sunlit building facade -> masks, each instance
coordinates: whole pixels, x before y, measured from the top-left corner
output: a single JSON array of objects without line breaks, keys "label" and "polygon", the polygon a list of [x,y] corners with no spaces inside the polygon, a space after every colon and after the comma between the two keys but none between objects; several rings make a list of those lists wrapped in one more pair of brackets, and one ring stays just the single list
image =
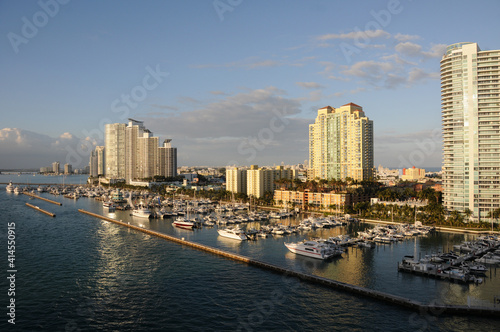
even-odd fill
[{"label": "sunlit building facade", "polygon": [[106,156],[105,163],[106,167],[105,172],[105,177],[109,179],[125,179],[126,151],[125,144],[126,138],[125,134],[126,128],[126,124],[117,123],[113,124],[105,124],[105,144]]},{"label": "sunlit building facade", "polygon": [[472,211],[474,220],[486,219],[488,212],[500,207],[500,54],[500,50],[482,51],[476,43],[457,43],[447,47],[446,52],[441,61],[441,91],[443,142],[443,201],[446,209],[464,212],[468,209]]},{"label": "sunlit building facade", "polygon": [[357,181],[368,180],[374,176],[373,135],[373,121],[366,117],[361,106],[351,103],[336,109],[329,106],[319,109],[314,124],[309,124],[309,178],[330,179],[343,179],[350,178]]},{"label": "sunlit building facade", "polygon": [[154,136],[152,132],[145,128],[142,121],[138,121],[130,118],[128,124],[107,124],[105,128],[105,176],[109,179],[124,179],[128,184],[135,180],[140,180],[157,176],[163,176],[168,177],[177,175],[177,149],[172,147],[169,140],[165,140],[164,145],[159,148],[159,138]]}]

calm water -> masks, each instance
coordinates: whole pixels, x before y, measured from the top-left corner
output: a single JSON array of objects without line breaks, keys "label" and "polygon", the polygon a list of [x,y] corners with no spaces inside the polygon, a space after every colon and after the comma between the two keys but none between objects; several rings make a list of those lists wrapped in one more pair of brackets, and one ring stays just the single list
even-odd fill
[{"label": "calm water", "polygon": [[[7,194],[2,184],[0,190],[0,209],[2,220],[0,247],[4,249],[4,265],[2,281],[4,311],[1,330],[19,330],[82,331],[105,330],[128,331],[171,330],[202,331],[262,331],[349,330],[412,331],[423,330],[446,331],[492,331],[497,329],[499,320],[415,313],[379,302],[331,290],[186,247],[117,226],[76,212],[80,208],[104,214],[100,202],[85,198],[76,201],[44,193],[47,198],[62,202],[62,207],[38,200],[34,201],[23,195]],[[446,250],[468,237],[460,234],[440,233],[427,237],[419,237],[394,245],[380,246],[372,250],[349,249],[343,258],[325,262],[293,255],[283,245],[283,241],[295,241],[311,236],[328,236],[355,231],[351,226],[298,235],[239,242],[219,237],[214,227],[191,231],[172,228],[170,219],[151,221],[133,219],[126,211],[117,211],[112,217],[170,234],[290,268],[406,297],[428,303],[432,301],[453,304],[465,304],[468,300],[477,305],[492,305],[494,296],[500,296],[500,271],[492,270],[482,285],[461,285],[397,272],[396,264],[406,254],[422,254]],[[16,326],[7,325],[6,311],[9,299],[7,295],[7,225],[14,221],[16,229]],[[55,219],[26,207],[27,201],[57,214]],[[367,224],[355,227],[372,227]]]}]

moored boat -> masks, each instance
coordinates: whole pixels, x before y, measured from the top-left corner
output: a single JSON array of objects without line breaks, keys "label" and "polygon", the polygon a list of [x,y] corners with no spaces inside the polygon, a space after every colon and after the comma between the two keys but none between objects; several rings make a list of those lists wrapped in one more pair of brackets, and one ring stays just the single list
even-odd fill
[{"label": "moored boat", "polygon": [[285,246],[293,253],[301,255],[318,259],[326,259],[337,256],[341,256],[342,251],[325,243],[309,240],[295,243],[284,243]]},{"label": "moored boat", "polygon": [[175,219],[172,224],[175,226],[183,228],[187,228],[191,229],[195,227],[195,222],[186,218],[182,217],[179,217]]},{"label": "moored boat", "polygon": [[8,185],[6,187],[6,191],[9,192],[14,192],[14,188],[15,189],[12,183],[12,181],[10,181]]},{"label": "moored boat", "polygon": [[132,215],[136,217],[144,218],[148,218],[148,220],[151,216],[151,211],[146,207],[142,205],[140,205],[138,206],[132,210]]},{"label": "moored boat", "polygon": [[246,233],[242,230],[238,228],[236,228],[228,227],[230,228],[220,229],[217,230],[219,235],[225,237],[241,241],[246,240],[248,239]]}]

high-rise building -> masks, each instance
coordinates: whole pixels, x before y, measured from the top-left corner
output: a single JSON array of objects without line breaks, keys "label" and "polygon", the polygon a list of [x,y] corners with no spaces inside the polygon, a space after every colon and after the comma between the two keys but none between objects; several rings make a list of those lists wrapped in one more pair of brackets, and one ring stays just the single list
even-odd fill
[{"label": "high-rise building", "polygon": [[[109,179],[124,179],[128,183],[134,180],[149,178],[159,175],[168,177],[177,175],[177,149],[172,147],[169,140],[165,140],[163,147],[159,147],[159,138],[153,136],[152,132],[145,128],[142,121],[138,121],[133,119],[129,119],[128,125],[118,123],[114,124],[107,124],[105,132],[105,159],[103,151],[103,162],[105,166],[105,176]],[[91,162],[98,167],[99,163],[92,159],[101,151],[97,149],[91,156]]]},{"label": "high-rise building", "polygon": [[117,123],[113,124],[105,124],[105,149],[106,153],[105,166],[106,164],[105,175],[107,179],[125,179],[126,151],[126,124]]},{"label": "high-rise building", "polygon": [[64,167],[64,174],[71,174],[73,173],[72,166],[71,164],[65,164]]},{"label": "high-rise building", "polygon": [[94,177],[103,176],[104,176],[105,172],[105,150],[104,146],[96,146],[95,150],[91,152],[89,165],[90,169],[90,176]]},{"label": "high-rise building", "polygon": [[168,177],[173,177],[177,176],[177,148],[171,146],[171,139],[165,139],[162,147],[158,147],[158,159],[157,168],[158,166],[157,174],[161,176]]},{"label": "high-rise building", "polygon": [[52,172],[56,174],[59,174],[60,172],[60,163],[58,162],[53,162],[52,165]]},{"label": "high-rise building", "polygon": [[105,147],[103,146],[96,146],[96,149],[95,149],[97,157],[97,170],[98,176],[104,175],[105,173]]},{"label": "high-rise building", "polygon": [[309,166],[308,177],[324,179],[343,179],[350,178],[357,181],[368,180],[374,176],[373,138],[373,121],[367,118],[360,105],[349,103],[336,109],[329,106],[319,109],[314,124],[309,124]]},{"label": "high-rise building", "polygon": [[488,212],[500,207],[500,80],[500,50],[482,51],[476,43],[459,43],[448,46],[441,62],[441,91],[443,142],[443,202],[446,209],[464,212],[470,210],[475,220],[485,219]]},{"label": "high-rise building", "polygon": [[157,165],[158,159],[159,138],[154,136],[148,129],[145,129],[142,134],[142,136],[137,138],[137,154],[135,159],[138,175],[137,173],[137,178],[141,179],[145,178],[149,178],[155,176],[158,169]]},{"label": "high-rise building", "polygon": [[235,167],[227,167],[226,170],[226,176],[225,174],[226,182],[226,190],[230,192],[237,193],[247,193],[247,168]]},{"label": "high-rise building", "polygon": [[142,121],[138,121],[133,119],[127,119],[129,120],[128,124],[126,128],[126,156],[125,177],[128,182],[135,179],[143,178],[139,171],[139,167],[137,163],[137,157],[139,154],[138,142],[138,138],[143,136],[145,128]]}]

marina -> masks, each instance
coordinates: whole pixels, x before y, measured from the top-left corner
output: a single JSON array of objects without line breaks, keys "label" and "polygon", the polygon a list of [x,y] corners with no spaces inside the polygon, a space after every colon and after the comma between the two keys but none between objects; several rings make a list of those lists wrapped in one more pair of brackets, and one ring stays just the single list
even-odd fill
[{"label": "marina", "polygon": [[384,301],[391,304],[403,306],[416,311],[438,311],[445,314],[462,314],[488,316],[497,317],[500,313],[500,308],[478,308],[463,306],[451,306],[425,305],[421,303],[401,297],[379,292],[364,288],[331,280],[308,274],[298,272],[267,263],[244,256],[231,253],[215,248],[170,236],[140,227],[132,225],[87,211],[80,209],[78,211],[85,214],[148,234],[155,236],[200,250],[208,252],[275,272],[289,276],[296,277],[302,280],[319,284],[336,289],[362,296],[366,296],[378,300]]},{"label": "marina", "polygon": [[[49,307],[43,310],[49,313],[45,322],[64,329],[66,324],[82,328],[88,324],[89,316],[83,312],[102,312],[107,322],[118,322],[118,317],[104,307],[95,303],[95,293],[85,294],[86,284],[104,283],[105,287],[98,291],[98,298],[107,299],[121,310],[153,322],[168,313],[170,317],[175,317],[177,311],[171,308],[172,301],[191,306],[206,313],[189,321],[176,320],[175,325],[192,330],[200,319],[221,315],[220,321],[229,329],[237,329],[247,316],[254,313],[257,303],[270,300],[269,294],[276,292],[283,294],[286,301],[294,304],[295,309],[274,301],[273,315],[279,315],[289,321],[297,320],[292,329],[318,327],[328,323],[348,327],[338,314],[351,315],[361,322],[368,317],[382,327],[391,319],[400,322],[403,330],[414,330],[423,327],[416,322],[428,323],[431,330],[460,330],[465,318],[485,330],[493,328],[498,314],[495,299],[500,293],[500,279],[494,266],[489,266],[482,283],[457,283],[398,271],[397,265],[406,254],[421,258],[439,253],[446,253],[465,242],[473,242],[479,235],[441,232],[409,236],[389,244],[378,243],[374,248],[345,245],[342,257],[324,260],[293,254],[284,246],[284,242],[295,243],[308,239],[347,242],[361,232],[365,232],[376,227],[362,222],[347,222],[345,225],[289,231],[299,227],[304,217],[241,222],[237,224],[246,231],[268,229],[278,230],[263,233],[266,237],[257,236],[252,241],[238,241],[218,235],[219,224],[192,229],[184,229],[173,226],[174,216],[156,219],[134,218],[129,210],[108,211],[97,198],[68,199],[61,195],[53,199],[64,203],[57,218],[49,224],[28,209],[17,211],[19,232],[23,234],[28,229],[37,229],[29,245],[39,242],[40,247],[22,259],[32,265],[19,265],[26,272],[37,267],[33,262],[53,266],[54,274],[73,270],[48,263],[36,254],[42,248],[59,253],[70,263],[78,256],[77,266],[89,263],[90,274],[82,274],[81,267],[67,275],[68,283],[63,289],[77,302],[66,302],[66,296],[42,295],[41,290],[24,285],[24,291],[49,299],[57,298],[58,308],[76,307],[59,319],[53,317],[61,315]],[[251,260],[256,263],[235,264],[219,254],[205,255],[207,251],[190,246],[187,242]],[[9,205],[14,213],[16,204],[24,204],[28,196],[10,194],[2,189],[2,202]],[[146,293],[153,301],[134,307],[120,305],[124,296],[132,296],[138,287],[142,291],[133,301],[139,303]],[[81,209],[137,227],[133,229],[102,221],[77,211]],[[250,290],[242,301],[230,298],[234,292],[230,289],[241,288],[241,279]],[[250,325],[264,329],[283,328],[278,322],[266,317],[260,325]],[[185,242],[162,241],[159,236],[137,230],[150,230]],[[327,306],[329,312],[316,317],[308,308],[321,311]],[[30,295],[34,306],[41,307],[39,297]],[[59,289],[53,281],[45,280],[48,289]],[[152,284],[163,288],[149,293]],[[236,213],[245,217],[248,213],[242,210]],[[307,301],[307,308],[300,305],[301,300]],[[92,327],[99,322],[109,327],[105,321],[96,321]],[[191,296],[199,293],[204,294],[201,298]],[[41,196],[51,197],[48,191]],[[214,330],[221,326],[210,325]]]}]

